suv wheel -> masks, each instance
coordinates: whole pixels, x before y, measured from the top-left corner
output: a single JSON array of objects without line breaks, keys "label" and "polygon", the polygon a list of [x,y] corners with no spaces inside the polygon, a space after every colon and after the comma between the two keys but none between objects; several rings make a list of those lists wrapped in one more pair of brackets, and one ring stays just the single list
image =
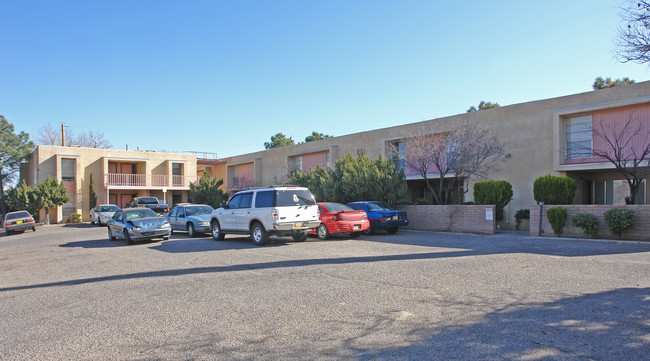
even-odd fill
[{"label": "suv wheel", "polygon": [[250,230],[250,236],[253,242],[257,245],[262,245],[268,242],[268,233],[262,225],[258,222],[254,222],[251,227]]},{"label": "suv wheel", "polygon": [[221,231],[220,225],[218,221],[217,220],[213,220],[211,224],[211,231],[212,237],[214,240],[221,241],[224,239],[224,235]]}]

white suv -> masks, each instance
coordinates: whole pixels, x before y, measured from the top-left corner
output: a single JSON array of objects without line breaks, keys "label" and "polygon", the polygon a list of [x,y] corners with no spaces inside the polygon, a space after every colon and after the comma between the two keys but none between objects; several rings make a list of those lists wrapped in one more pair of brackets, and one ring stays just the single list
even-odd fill
[{"label": "white suv", "polygon": [[262,245],[266,243],[270,235],[285,236],[291,235],[297,242],[306,240],[308,232],[312,229],[320,225],[319,210],[314,198],[308,188],[288,186],[275,186],[268,188],[246,190],[235,193],[229,201],[211,213],[211,231],[213,239],[222,240],[225,234],[231,233],[238,234],[249,234],[255,244]]}]

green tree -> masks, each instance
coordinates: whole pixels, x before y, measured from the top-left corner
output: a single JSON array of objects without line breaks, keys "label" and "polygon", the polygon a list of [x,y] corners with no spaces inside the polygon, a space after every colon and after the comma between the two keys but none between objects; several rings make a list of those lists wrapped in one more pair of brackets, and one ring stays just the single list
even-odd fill
[{"label": "green tree", "polygon": [[494,204],[496,207],[496,219],[499,220],[503,219],[503,208],[509,203],[513,196],[512,185],[508,182],[503,180],[499,181],[491,180],[489,181],[478,182],[474,184],[474,199],[477,204]]},{"label": "green tree", "polygon": [[12,211],[21,210],[25,210],[34,215],[37,215],[38,210],[42,207],[37,190],[27,185],[24,180],[18,187],[10,189],[7,196],[7,202],[8,210]]},{"label": "green tree", "polygon": [[619,27],[615,53],[620,62],[635,62],[641,64],[646,63],[650,61],[650,2],[646,0],[626,0],[621,15],[624,25]]},{"label": "green tree", "polygon": [[383,201],[389,204],[394,204],[403,198],[406,192],[406,184],[404,171],[395,172],[394,163],[389,159],[385,159],[380,156],[378,160],[373,161],[362,153],[357,159],[348,153],[336,162],[335,169],[327,171],[321,167],[311,170],[306,173],[298,172],[294,173],[291,180],[292,184],[308,187],[319,202],[326,201],[344,203],[361,200],[376,200]]},{"label": "green tree", "polygon": [[569,177],[560,177],[549,175],[537,178],[534,182],[533,187],[533,194],[536,202],[543,202],[548,205],[556,205],[573,204],[575,194],[577,187],[576,181]]},{"label": "green tree", "polygon": [[33,142],[29,140],[29,135],[23,131],[18,134],[14,134],[14,125],[8,122],[4,116],[0,115],[0,188],[2,199],[2,213],[6,212],[4,199],[5,197],[4,187],[13,180],[16,173],[19,168],[21,162],[27,159],[35,147]]},{"label": "green tree", "polygon": [[489,101],[480,101],[478,108],[472,106],[466,111],[467,113],[471,112],[475,112],[499,107],[501,106],[497,103],[493,103]]},{"label": "green tree", "polygon": [[40,203],[41,208],[45,208],[45,223],[49,225],[49,209],[53,207],[58,207],[70,201],[67,190],[63,184],[59,183],[57,179],[49,177],[44,182],[37,183],[37,192],[38,200]]},{"label": "green tree", "polygon": [[307,142],[319,140],[329,138],[333,137],[330,135],[326,135],[322,133],[319,133],[315,131],[313,131],[311,135],[310,135],[305,138],[305,142]]},{"label": "green tree", "polygon": [[608,88],[635,83],[635,81],[627,77],[620,79],[613,79],[609,77],[605,79],[601,77],[597,77],[594,82],[592,86],[594,91],[596,90]]},{"label": "green tree", "polygon": [[92,173],[90,173],[89,180],[89,210],[94,209],[97,203],[97,199],[94,186],[94,181]]},{"label": "green tree", "polygon": [[293,139],[291,137],[287,138],[283,133],[278,133],[271,137],[271,141],[269,142],[265,142],[264,145],[265,149],[272,149],[286,146],[295,144]]},{"label": "green tree", "polygon": [[190,184],[190,192],[189,190],[190,197],[194,203],[206,204],[216,208],[220,207],[221,203],[227,200],[228,194],[220,188],[224,183],[222,179],[212,178],[209,172],[204,172],[197,185]]}]

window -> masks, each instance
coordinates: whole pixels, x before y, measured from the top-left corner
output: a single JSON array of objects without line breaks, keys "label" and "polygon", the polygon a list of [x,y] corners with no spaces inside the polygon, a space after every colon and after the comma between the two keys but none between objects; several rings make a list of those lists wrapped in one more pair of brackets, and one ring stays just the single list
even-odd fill
[{"label": "window", "polygon": [[395,167],[395,171],[398,172],[401,170],[405,170],[405,157],[406,159],[405,143],[403,142],[396,142],[392,144],[394,145],[393,160]]},{"label": "window", "polygon": [[568,118],[566,120],[566,159],[591,158],[592,156],[592,115],[586,115],[584,116]]},{"label": "window", "polygon": [[71,214],[76,212],[75,194],[68,194],[70,201],[62,205],[62,216],[65,217],[69,217]]},{"label": "window", "polygon": [[299,189],[289,189],[285,190],[278,190],[276,197],[276,205],[279,207],[290,206],[294,206],[315,205],[316,203],[313,196],[309,190]]},{"label": "window", "polygon": [[275,191],[270,190],[272,191],[260,191],[256,193],[256,197],[255,206],[257,208],[264,208],[273,207],[274,205],[274,199]]},{"label": "window", "polygon": [[293,172],[302,171],[302,156],[295,156],[297,157],[293,157],[293,163],[292,167]]},{"label": "window", "polygon": [[[620,205],[625,204],[625,199],[629,194],[629,187],[626,180],[608,180],[606,181],[594,181],[594,204]],[[644,179],[635,198],[635,204],[645,204],[646,194],[646,183]]]},{"label": "window", "polygon": [[239,170],[238,166],[234,166],[236,167],[232,167],[232,186],[238,186],[239,184]]},{"label": "window", "polygon": [[252,202],[252,198],[253,194],[251,193],[246,193],[242,195],[240,203],[239,208],[251,208]]},{"label": "window", "polygon": [[62,181],[67,182],[74,182],[75,180],[75,163],[76,163],[75,159],[69,159],[63,158],[65,159],[61,159],[61,173]]}]

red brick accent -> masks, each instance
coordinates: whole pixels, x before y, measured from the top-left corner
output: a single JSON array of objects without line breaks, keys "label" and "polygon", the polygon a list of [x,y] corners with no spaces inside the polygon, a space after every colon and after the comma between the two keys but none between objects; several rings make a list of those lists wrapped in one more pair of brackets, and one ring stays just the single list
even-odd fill
[{"label": "red brick accent", "polygon": [[[409,221],[408,229],[460,232],[492,234],[496,233],[496,213],[495,206],[491,205],[404,205],[396,207],[407,212]],[[492,211],[492,220],[486,220],[486,210]]]},{"label": "red brick accent", "polygon": [[[608,209],[619,208],[628,209],[634,211],[635,215],[635,219],[633,227],[624,235],[624,239],[631,240],[642,240],[646,241],[650,240],[650,205],[544,205],[543,211],[542,228],[542,236],[555,236],[551,226],[546,216],[547,209],[554,207],[562,207],[567,209],[568,215],[567,222],[563,230],[562,237],[568,237],[585,238],[582,229],[572,226],[571,218],[579,213],[587,213],[596,216],[599,222],[598,229],[598,238],[607,239],[615,239],[615,236],[610,232],[604,219],[604,214]],[[539,205],[533,205],[530,209],[530,235],[539,235]]]}]

